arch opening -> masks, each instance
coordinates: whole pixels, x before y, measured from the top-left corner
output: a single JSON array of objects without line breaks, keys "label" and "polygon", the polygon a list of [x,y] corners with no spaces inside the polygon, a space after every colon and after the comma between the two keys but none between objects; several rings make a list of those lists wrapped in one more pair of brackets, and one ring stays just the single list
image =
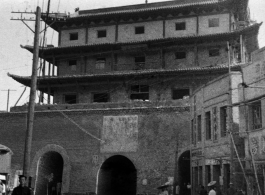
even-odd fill
[{"label": "arch opening", "polygon": [[61,190],[62,177],[63,173],[64,162],[62,156],[57,152],[53,151],[49,151],[44,154],[39,160],[37,169],[37,173],[36,184],[35,194],[45,195],[46,194],[52,195],[56,195],[60,194]]},{"label": "arch opening", "polygon": [[98,195],[106,195],[104,194],[113,195],[135,195],[136,193],[136,188],[137,174],[136,169],[132,162],[127,158],[123,156],[119,155],[115,155],[106,160],[102,165],[99,171],[98,180]]},{"label": "arch opening", "polygon": [[189,150],[184,152],[180,155],[178,162],[179,170],[179,179],[180,193],[183,194],[189,194],[187,187],[188,182],[190,184],[191,184],[190,171],[190,164],[191,166],[190,157],[190,152]]}]

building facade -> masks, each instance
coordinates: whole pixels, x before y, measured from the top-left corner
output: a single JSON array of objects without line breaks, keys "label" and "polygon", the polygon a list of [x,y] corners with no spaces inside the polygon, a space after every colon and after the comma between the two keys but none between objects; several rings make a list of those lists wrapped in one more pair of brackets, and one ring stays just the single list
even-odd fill
[{"label": "building facade", "polygon": [[[242,67],[243,79],[243,85],[239,85],[240,91],[240,104],[234,105],[239,107],[240,111],[240,136],[244,138],[245,152],[245,165],[246,173],[249,184],[249,188],[250,192],[256,193],[260,190],[262,194],[264,191],[264,178],[265,174],[264,163],[265,158],[264,153],[264,120],[265,122],[264,114],[265,110],[264,109],[264,86],[265,55],[264,48],[261,48],[253,53],[252,62]],[[259,185],[257,185],[257,178],[259,182]]]},{"label": "building facade", "polygon": [[[230,106],[239,102],[239,90],[238,85],[242,83],[242,75],[240,71],[237,72],[232,72],[217,78],[211,81],[195,91],[191,97],[191,139],[192,137],[191,154],[192,183],[194,194],[201,184],[205,186],[212,181],[216,181],[218,189],[222,191],[222,193],[226,193],[230,182],[234,183],[237,187],[241,187],[245,181],[242,182],[242,173],[236,153],[238,153],[240,159],[244,158],[244,147],[243,139],[240,139],[239,134],[239,108]],[[231,137],[231,136],[233,136],[233,142]]]},{"label": "building facade", "polygon": [[[64,194],[84,194],[88,192],[95,192],[100,195],[107,194],[130,194],[157,193],[156,187],[174,178],[181,185],[181,190],[185,190],[185,185],[190,182],[190,149],[189,96],[192,91],[213,79],[228,72],[228,61],[232,63],[231,68],[234,72],[240,69],[240,64],[250,59],[250,53],[257,48],[257,35],[260,24],[251,23],[247,14],[247,1],[228,0],[222,1],[188,1],[184,4],[180,1],[173,1],[91,10],[78,11],[72,15],[54,14],[42,15],[43,20],[59,33],[58,47],[49,46],[41,48],[39,54],[42,61],[42,73],[38,78],[38,85],[40,104],[35,106],[35,115],[31,162],[32,185],[36,194],[44,194],[48,184],[48,191],[60,191]],[[25,136],[27,105],[12,108],[10,113],[1,113],[0,121],[4,137],[0,137],[0,143],[13,151],[10,175],[10,186],[23,165],[23,148]],[[29,87],[31,78],[10,74],[13,79]],[[26,45],[24,49],[33,52],[33,47]],[[227,52],[228,44],[231,52]],[[16,139],[11,135],[19,135]]]}]

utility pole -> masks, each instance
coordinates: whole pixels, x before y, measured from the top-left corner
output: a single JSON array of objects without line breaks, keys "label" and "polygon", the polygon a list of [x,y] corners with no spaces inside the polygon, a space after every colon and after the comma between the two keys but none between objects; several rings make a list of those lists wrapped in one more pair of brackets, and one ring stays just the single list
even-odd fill
[{"label": "utility pole", "polygon": [[36,14],[35,27],[34,36],[34,40],[33,61],[32,69],[31,84],[30,97],[29,101],[27,119],[27,127],[25,144],[24,155],[23,173],[25,176],[29,176],[30,161],[30,157],[32,141],[33,124],[34,118],[35,103],[36,95],[37,75],[37,70],[39,54],[39,43],[40,25],[41,9],[37,5]]},{"label": "utility pole", "polygon": [[7,95],[7,113],[9,110],[9,97],[10,91],[15,91],[17,90],[13,90],[7,89],[9,90],[0,90],[3,91],[7,91],[8,92]]}]

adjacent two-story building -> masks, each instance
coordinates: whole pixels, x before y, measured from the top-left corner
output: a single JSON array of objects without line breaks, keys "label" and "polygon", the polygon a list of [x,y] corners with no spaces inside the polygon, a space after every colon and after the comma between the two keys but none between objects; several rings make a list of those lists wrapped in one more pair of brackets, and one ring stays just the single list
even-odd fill
[{"label": "adjacent two-story building", "polygon": [[191,97],[192,106],[191,107],[191,136],[192,140],[191,151],[191,163],[193,187],[194,194],[200,184],[205,186],[212,181],[216,181],[218,188],[225,194],[229,186],[230,182],[234,183],[237,188],[243,188],[245,182],[239,160],[244,159],[244,142],[239,136],[239,107],[232,107],[233,104],[238,104],[239,100],[239,90],[238,85],[242,83],[242,75],[241,71],[226,74],[211,81],[204,85],[193,93]]},{"label": "adjacent two-story building", "polygon": [[[264,124],[265,118],[264,112],[265,112],[264,108],[265,82],[264,76],[265,72],[265,49],[264,47],[260,49],[253,52],[252,63],[246,65],[242,67],[243,80],[243,84],[239,85],[240,93],[239,99],[239,103],[234,105],[234,107],[239,107],[240,111],[240,124],[239,135],[244,139],[245,153],[245,163],[246,173],[249,184],[249,190],[253,192],[257,192],[260,190],[264,192],[265,163],[264,148],[265,144],[264,135]],[[257,178],[259,182],[259,187],[257,184]]]},{"label": "adjacent two-story building", "polygon": [[[32,185],[36,194],[43,194],[52,189],[65,194],[83,194],[89,192],[95,192],[100,195],[105,194],[128,194],[157,193],[156,187],[173,178],[180,184],[182,191],[187,183],[191,182],[190,159],[190,141],[189,96],[192,91],[213,79],[228,72],[228,63],[232,63],[231,70],[236,71],[240,69],[240,65],[250,58],[250,53],[258,48],[257,37],[260,24],[251,23],[248,17],[247,1],[231,0],[192,1],[170,1],[91,10],[77,11],[74,15],[54,14],[42,15],[43,20],[59,33],[58,47],[41,47],[39,54],[42,61],[42,74],[38,78],[38,89],[41,93],[39,99],[46,103],[35,106],[35,114],[31,166]],[[10,174],[10,186],[14,185],[13,181],[22,166],[26,123],[26,106],[18,106],[12,108],[10,113],[1,113],[0,122],[2,129],[0,142],[13,152],[11,168],[6,174]],[[30,86],[31,77],[9,74],[13,79],[26,86]],[[33,47],[26,44],[23,48],[33,53]],[[16,140],[11,135],[19,135]],[[231,52],[226,51],[229,45]]]}]

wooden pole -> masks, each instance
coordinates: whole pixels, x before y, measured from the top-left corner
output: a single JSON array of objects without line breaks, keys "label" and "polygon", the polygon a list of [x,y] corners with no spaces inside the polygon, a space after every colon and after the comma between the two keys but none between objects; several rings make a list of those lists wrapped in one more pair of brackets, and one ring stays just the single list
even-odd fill
[{"label": "wooden pole", "polygon": [[40,24],[41,8],[37,6],[36,12],[35,31],[34,40],[33,61],[32,69],[31,84],[30,96],[28,109],[27,120],[27,127],[25,145],[24,156],[23,173],[25,176],[29,176],[30,164],[30,158],[32,139],[33,126],[34,116],[35,103],[36,95],[37,75],[37,70],[39,54],[39,42]]}]

